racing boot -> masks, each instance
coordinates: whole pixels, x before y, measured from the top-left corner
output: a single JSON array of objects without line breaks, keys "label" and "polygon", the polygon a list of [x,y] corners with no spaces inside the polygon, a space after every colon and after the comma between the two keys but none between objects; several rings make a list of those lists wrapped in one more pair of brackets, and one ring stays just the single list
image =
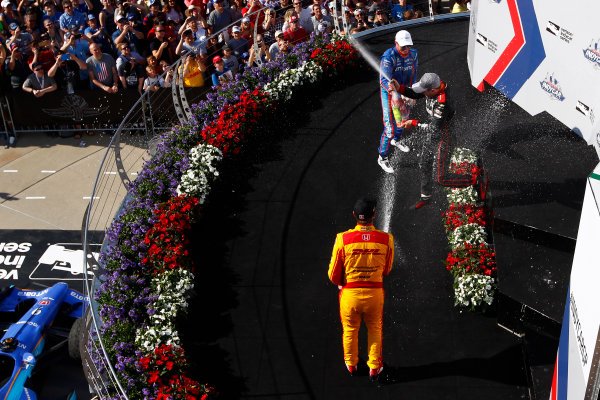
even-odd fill
[{"label": "racing boot", "polygon": [[382,366],[377,369],[370,369],[369,378],[371,382],[375,382],[375,383],[379,382],[379,380],[381,373],[383,370],[383,366]]},{"label": "racing boot", "polygon": [[345,365],[351,376],[356,376],[357,371],[357,367],[355,366],[351,366],[346,363]]},{"label": "racing boot", "polygon": [[390,143],[391,145],[396,147],[403,152],[405,152],[405,153],[410,151],[410,149],[408,146],[404,145],[398,140],[392,139]]},{"label": "racing boot", "polygon": [[394,173],[394,170],[390,164],[388,159],[387,157],[383,158],[380,154],[378,158],[378,163],[383,170],[387,173]]}]

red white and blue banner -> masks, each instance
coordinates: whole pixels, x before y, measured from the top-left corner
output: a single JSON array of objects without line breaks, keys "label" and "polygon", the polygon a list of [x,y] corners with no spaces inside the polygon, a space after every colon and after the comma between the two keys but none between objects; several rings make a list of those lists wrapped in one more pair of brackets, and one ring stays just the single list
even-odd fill
[{"label": "red white and blue banner", "polygon": [[[598,20],[600,13],[600,0],[472,0],[469,35],[468,62],[472,84],[482,91],[487,82],[532,115],[546,111],[585,139],[588,144],[594,145],[600,157],[600,30]],[[600,264],[597,251],[600,240],[600,164],[588,178],[578,234],[551,392],[551,400],[595,400],[600,390],[600,314],[599,310]]]},{"label": "red white and blue banner", "polygon": [[551,392],[550,400],[582,399],[597,399],[598,390],[600,390],[600,314],[598,310],[598,296],[600,284],[600,266],[597,255],[600,233],[600,164],[587,179],[585,196],[581,217],[571,275],[570,285],[565,306],[562,328]]},{"label": "red white and blue banner", "polygon": [[572,0],[566,3],[562,0],[474,0],[472,4],[469,37],[468,60],[472,84],[482,91],[485,82],[493,86],[532,115],[545,111],[552,115],[581,136],[600,153],[600,30],[597,25],[600,12],[600,0]]}]

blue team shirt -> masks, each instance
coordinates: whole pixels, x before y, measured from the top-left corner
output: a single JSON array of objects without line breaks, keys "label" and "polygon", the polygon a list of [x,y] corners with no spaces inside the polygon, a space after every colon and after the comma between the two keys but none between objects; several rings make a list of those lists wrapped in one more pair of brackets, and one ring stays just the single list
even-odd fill
[{"label": "blue team shirt", "polygon": [[416,49],[410,47],[409,54],[404,58],[394,47],[385,51],[381,58],[380,65],[381,74],[380,75],[380,84],[387,90],[389,83],[387,76],[396,80],[400,85],[411,86],[417,81],[418,57],[418,53]]},{"label": "blue team shirt", "polygon": [[409,10],[413,10],[413,6],[408,4],[403,7],[398,4],[397,4],[392,8],[391,12],[391,16],[396,22],[404,21],[404,13]]},{"label": "blue team shirt", "polygon": [[69,28],[69,26],[73,24],[78,26],[82,31],[86,24],[86,17],[81,13],[75,10],[74,9],[72,17],[65,12],[59,17],[60,28],[64,30]]}]

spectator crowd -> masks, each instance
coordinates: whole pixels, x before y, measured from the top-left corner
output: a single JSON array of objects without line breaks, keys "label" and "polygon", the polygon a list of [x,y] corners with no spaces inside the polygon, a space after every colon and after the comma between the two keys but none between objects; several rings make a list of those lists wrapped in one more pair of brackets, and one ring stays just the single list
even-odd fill
[{"label": "spectator crowd", "polygon": [[161,76],[181,55],[185,56],[181,70],[186,87],[218,86],[246,68],[287,54],[294,45],[305,40],[313,33],[320,34],[333,31],[335,14],[340,27],[354,33],[399,21],[421,17],[428,8],[427,1],[414,6],[405,0],[246,0],[191,0],[2,0],[0,18],[0,50],[2,89],[7,90],[22,90],[37,97],[56,90],[72,93],[86,88],[112,94],[123,90],[154,91],[171,85],[173,73]]}]

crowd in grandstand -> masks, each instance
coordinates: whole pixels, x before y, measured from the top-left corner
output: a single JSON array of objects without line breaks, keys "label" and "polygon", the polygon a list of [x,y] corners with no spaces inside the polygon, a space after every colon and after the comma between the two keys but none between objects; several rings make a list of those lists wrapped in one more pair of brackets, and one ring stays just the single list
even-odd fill
[{"label": "crowd in grandstand", "polygon": [[[82,89],[100,90],[109,94],[124,90],[154,90],[171,85],[171,75],[160,77],[181,55],[186,55],[182,68],[184,85],[190,87],[217,86],[245,68],[261,61],[269,61],[289,52],[292,46],[307,39],[311,33],[320,34],[334,30],[335,7],[339,20],[339,26],[353,33],[403,20],[422,17],[429,10],[426,1],[414,6],[405,0],[341,0],[324,0],[250,0],[180,0],[2,0],[0,18],[0,55],[4,90],[23,90],[38,97],[58,89],[70,93]],[[223,30],[220,35],[210,36]]]}]

